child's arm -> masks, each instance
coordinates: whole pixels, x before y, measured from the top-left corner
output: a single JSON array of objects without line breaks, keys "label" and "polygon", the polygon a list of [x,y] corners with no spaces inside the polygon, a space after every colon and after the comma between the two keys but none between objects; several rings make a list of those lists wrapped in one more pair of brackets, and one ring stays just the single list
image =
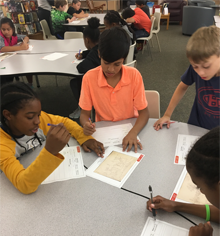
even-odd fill
[{"label": "child's arm", "polygon": [[13,52],[22,50],[26,50],[30,47],[29,46],[26,42],[22,42],[20,45],[16,46],[5,46],[1,48],[1,52]]},{"label": "child's arm", "polygon": [[79,14],[75,13],[72,15],[77,18],[82,18],[87,17],[90,15],[86,13],[83,12],[85,11],[81,11]]},{"label": "child's arm", "polygon": [[128,145],[128,147],[127,152],[128,150],[129,152],[134,144],[135,150],[136,153],[137,151],[137,146],[139,146],[141,150],[142,148],[142,147],[141,143],[137,140],[137,136],[138,134],[143,128],[147,123],[148,122],[149,116],[148,108],[144,108],[146,109],[140,110],[138,111],[139,115],[137,119],[135,124],[128,134],[124,137],[122,144],[124,152]]},{"label": "child's arm", "polygon": [[71,19],[69,18],[67,18],[67,20],[69,23],[77,19],[76,18],[74,15]]},{"label": "child's arm", "polygon": [[81,111],[80,118],[80,124],[82,125],[84,134],[87,135],[91,135],[96,131],[95,127],[95,123],[92,123],[90,118],[91,112],[92,111],[87,111],[82,109]]},{"label": "child's arm", "polygon": [[[153,198],[153,204],[152,204],[150,199],[147,203],[147,209],[152,212],[152,208],[157,209],[162,209],[168,212],[179,211],[194,215],[200,217],[204,219],[206,218],[206,208],[204,205],[190,204],[173,201],[167,199],[160,196],[157,196]],[[210,220],[214,222],[220,223],[220,219],[219,214],[220,216],[220,210],[214,206],[212,205],[210,205]]]},{"label": "child's arm", "polygon": [[182,98],[185,94],[189,86],[185,84],[181,81],[177,87],[171,99],[168,107],[165,113],[164,112],[164,116],[159,119],[159,120],[154,123],[155,130],[163,129],[162,128],[163,124],[166,123],[167,123],[167,128],[171,127],[170,126],[170,124],[169,124],[171,116],[174,110]]},{"label": "child's arm", "polygon": [[132,18],[127,18],[125,21],[128,23],[135,23],[135,19],[131,17]]}]

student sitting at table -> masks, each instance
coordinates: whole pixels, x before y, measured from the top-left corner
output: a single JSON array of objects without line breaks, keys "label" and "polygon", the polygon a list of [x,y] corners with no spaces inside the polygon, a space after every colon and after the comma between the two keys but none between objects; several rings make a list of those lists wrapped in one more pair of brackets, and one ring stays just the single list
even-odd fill
[{"label": "student sitting at table", "polygon": [[[1,19],[0,24],[0,51],[1,53],[8,52],[14,52],[22,50],[27,50],[29,47],[29,43],[28,45],[29,39],[28,37],[24,35],[20,35],[15,33],[15,27],[11,19],[5,17]],[[1,80],[1,85],[6,84],[4,83],[12,82],[14,78],[14,76],[1,76],[0,82]],[[26,76],[29,86],[33,87],[33,82],[32,75],[30,75]],[[18,45],[16,44],[20,42],[22,42]]]},{"label": "student sitting at table", "polygon": [[65,29],[63,25],[65,23],[71,22],[77,18],[75,17],[71,17],[73,16],[64,11],[67,9],[67,1],[65,0],[55,0],[55,5],[56,9],[52,9],[51,14],[52,21],[52,25],[54,32],[54,33],[58,39],[63,39],[64,37]]},{"label": "student sitting at table", "polygon": [[146,5],[144,0],[136,0],[135,4],[137,5],[135,6],[139,8],[146,13],[148,15],[149,19],[151,18],[150,15],[150,13],[148,5]]},{"label": "student sitting at table", "polygon": [[84,13],[84,11],[79,7],[81,6],[81,2],[78,0],[73,0],[72,3],[72,8],[71,5],[68,9],[67,13],[77,18],[82,18],[90,16],[88,15],[90,14]]},{"label": "student sitting at table", "polygon": [[134,26],[133,30],[134,28],[135,34],[137,39],[143,37],[147,37],[150,35],[151,25],[152,23],[150,19],[146,14],[146,13],[139,8],[138,7],[133,10],[130,8],[123,9],[122,16],[125,20],[128,23],[132,23]]},{"label": "student sitting at table", "polygon": [[[41,110],[41,103],[36,93],[26,84],[18,82],[19,83],[10,83],[1,87],[1,104],[0,153],[0,169],[4,172],[6,176],[19,191],[25,194],[28,194],[36,191],[39,185],[60,165],[64,158],[59,152],[67,145],[71,136],[73,136],[87,153],[94,149],[98,156],[102,156],[104,149],[102,144],[91,137],[84,135],[83,130],[78,124],[67,118],[48,114]],[[18,158],[27,153],[42,145],[44,142],[45,146],[33,162],[25,169],[20,162]],[[48,123],[52,124],[49,128]]]},{"label": "student sitting at table", "polygon": [[127,33],[130,38],[130,44],[132,45],[135,41],[136,38],[132,29],[127,25],[126,21],[123,20],[117,11],[111,10],[109,11],[108,11],[104,18],[104,23],[107,29],[111,28],[115,26],[121,26]]},{"label": "student sitting at table", "polygon": [[92,135],[95,131],[95,124],[92,124],[89,119],[91,114],[92,107],[94,107],[96,114],[96,121],[117,121],[137,117],[135,125],[123,139],[123,151],[128,147],[128,152],[134,144],[135,152],[137,152],[137,145],[142,149],[142,145],[137,139],[138,134],[147,123],[149,117],[143,81],[140,73],[135,68],[124,66],[123,63],[128,54],[130,45],[130,40],[126,31],[121,28],[116,26],[102,32],[100,36],[98,49],[101,60],[101,66],[95,68],[86,73],[83,78],[79,105],[82,109],[80,117],[80,122],[86,135]]},{"label": "student sitting at table", "polygon": [[[84,42],[85,45],[88,50],[76,54],[76,59],[80,60],[85,59],[77,65],[77,68],[78,72],[84,74],[91,69],[95,68],[101,64],[99,55],[98,54],[98,44],[100,33],[99,29],[100,23],[99,25],[100,20],[95,17],[91,17],[93,18],[88,19],[88,26],[86,26],[83,32],[83,36]],[[80,93],[81,89],[82,79],[83,76],[77,76],[77,77],[71,80],[70,82],[70,86],[76,101],[78,105],[79,101]],[[80,117],[81,110],[79,106],[78,107],[78,108],[72,113],[68,116],[72,119],[76,119]]]},{"label": "student sitting at table", "polygon": [[186,161],[186,167],[192,181],[200,190],[206,197],[207,199],[212,205],[206,205],[190,204],[168,200],[160,196],[153,197],[153,203],[150,201],[147,202],[147,209],[152,211],[152,209],[156,209],[159,215],[158,209],[162,209],[168,212],[179,211],[187,213],[206,219],[207,223],[204,224],[200,223],[199,225],[191,227],[189,231],[189,236],[208,236],[212,235],[213,230],[210,224],[209,220],[219,223],[220,211],[219,212],[220,186],[219,163],[220,154],[219,156],[220,150],[219,143],[220,127],[216,127],[210,131],[205,135],[198,140],[194,145],[187,156]]},{"label": "student sitting at table", "polygon": [[186,92],[189,86],[195,83],[196,89],[196,94],[194,102],[188,122],[190,124],[209,129],[213,128],[220,125],[220,52],[220,29],[214,25],[209,27],[203,27],[199,29],[192,35],[187,44],[186,49],[186,55],[191,65],[189,67],[182,77],[180,82],[175,91],[171,99],[168,107],[163,117],[161,118],[154,124],[155,130],[162,129],[163,124],[167,122],[167,128],[170,128],[170,119],[174,110]]}]

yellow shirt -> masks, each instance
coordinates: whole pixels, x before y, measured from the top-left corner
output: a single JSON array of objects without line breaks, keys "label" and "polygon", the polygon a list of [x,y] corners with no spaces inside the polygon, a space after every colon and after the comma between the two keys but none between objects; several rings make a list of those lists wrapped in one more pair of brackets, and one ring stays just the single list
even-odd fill
[{"label": "yellow shirt", "polygon": [[[36,191],[39,185],[60,165],[64,158],[61,154],[54,156],[44,148],[42,150],[35,160],[26,170],[17,158],[25,150],[21,151],[22,147],[21,147],[14,141],[10,135],[5,132],[1,127],[0,130],[0,169],[4,172],[7,177],[18,190],[24,194],[28,194]],[[49,123],[56,124],[63,123],[68,130],[71,134],[78,142],[81,145],[86,141],[93,138],[90,136],[85,136],[82,128],[75,122],[67,118],[62,117],[48,114],[44,112],[41,112],[39,130],[38,132],[46,136],[50,128],[47,124]],[[27,151],[30,146],[28,143],[24,142],[21,146],[26,145]],[[32,138],[32,136],[26,136],[21,138],[21,140],[28,137]],[[32,147],[36,147],[34,143]],[[39,138],[42,140],[43,136]],[[18,138],[17,141],[20,143]]]}]

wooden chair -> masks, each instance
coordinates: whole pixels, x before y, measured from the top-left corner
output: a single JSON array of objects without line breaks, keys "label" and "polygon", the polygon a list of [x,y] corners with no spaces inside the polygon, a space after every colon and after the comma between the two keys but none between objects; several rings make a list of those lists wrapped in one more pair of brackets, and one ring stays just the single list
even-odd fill
[{"label": "wooden chair", "polygon": [[99,5],[101,6],[96,6],[95,8],[93,1],[94,0],[86,0],[86,2],[88,6],[90,13],[100,13],[100,10],[103,14],[103,8],[105,5],[106,4]]}]

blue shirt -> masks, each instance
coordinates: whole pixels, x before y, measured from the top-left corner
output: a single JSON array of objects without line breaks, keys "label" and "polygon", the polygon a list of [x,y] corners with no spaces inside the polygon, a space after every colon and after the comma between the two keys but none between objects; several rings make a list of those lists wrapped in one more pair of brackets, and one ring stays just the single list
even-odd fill
[{"label": "blue shirt", "polygon": [[191,85],[195,82],[196,90],[196,96],[194,102],[188,122],[190,124],[205,128],[210,130],[211,129],[215,127],[220,125],[220,76],[211,78],[211,79],[207,81],[202,79],[194,70],[191,65],[190,65],[186,72],[185,72],[181,78],[182,82],[187,85]]}]

